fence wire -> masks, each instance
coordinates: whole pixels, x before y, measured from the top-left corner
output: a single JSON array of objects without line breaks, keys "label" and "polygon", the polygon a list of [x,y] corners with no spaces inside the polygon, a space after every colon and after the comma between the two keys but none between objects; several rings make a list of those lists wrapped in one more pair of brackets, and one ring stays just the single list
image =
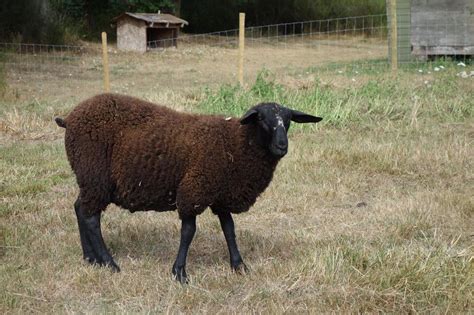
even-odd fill
[{"label": "fence wire", "polygon": [[[387,14],[330,19],[247,27],[245,31],[246,45],[244,70],[246,81],[250,83],[263,68],[277,75],[283,75],[335,69],[347,66],[381,66],[388,71],[389,49],[389,35]],[[130,94],[142,94],[146,91],[183,89],[237,82],[237,64],[238,28],[225,31],[194,35],[182,34],[176,39],[161,40],[147,42],[148,52],[143,54],[118,51],[115,45],[109,45],[110,76],[112,91]],[[0,43],[0,69],[4,68],[8,84],[20,90],[26,90],[28,95],[40,94],[53,89],[59,94],[68,91],[70,95],[83,91],[94,94],[102,91],[102,56],[100,43],[79,45],[49,45],[14,43]],[[442,23],[399,24],[399,38],[408,30],[415,30],[423,40],[419,47],[413,45],[410,38],[399,42],[399,60],[405,64],[423,61],[430,58],[436,43],[433,33],[438,33],[437,41],[448,42],[455,40],[463,42],[463,50],[444,51],[442,55],[447,58],[462,58],[465,62],[474,46],[466,36],[460,35],[453,39],[449,34],[464,34],[474,29],[472,19],[464,21],[448,19]],[[409,58],[403,60],[402,52],[408,52]],[[400,16],[400,20],[410,20],[410,16]],[[439,36],[443,30],[446,37]]]},{"label": "fence wire", "polygon": [[[386,37],[387,31],[387,19],[386,15],[370,15],[366,16],[350,17],[331,19],[304,21],[300,22],[273,24],[261,26],[245,27],[245,36],[247,43],[252,44],[253,43],[258,44],[265,43],[269,44],[282,43],[290,43],[298,40],[311,41],[306,44],[314,46],[318,44],[317,41],[327,37],[356,35],[382,39]],[[147,48],[151,50],[171,47],[175,44],[179,45],[207,45],[222,46],[235,49],[238,45],[238,39],[239,29],[232,29],[230,30],[202,34],[178,36],[178,39],[168,39],[149,41],[147,43]]]}]

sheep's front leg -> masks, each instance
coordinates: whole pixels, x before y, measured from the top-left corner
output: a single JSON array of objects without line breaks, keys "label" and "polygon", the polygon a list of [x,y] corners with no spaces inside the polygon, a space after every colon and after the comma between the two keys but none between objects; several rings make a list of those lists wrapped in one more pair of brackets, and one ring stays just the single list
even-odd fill
[{"label": "sheep's front leg", "polygon": [[230,262],[232,270],[241,273],[248,273],[249,270],[243,261],[237,246],[235,232],[235,228],[233,219],[230,213],[219,213],[218,215],[220,222],[227,244],[229,252],[230,258]]},{"label": "sheep's front leg", "polygon": [[187,275],[185,269],[187,255],[189,247],[193,239],[196,229],[196,217],[194,216],[183,217],[182,220],[181,235],[180,244],[176,260],[172,268],[172,272],[176,280],[182,283],[187,283]]}]

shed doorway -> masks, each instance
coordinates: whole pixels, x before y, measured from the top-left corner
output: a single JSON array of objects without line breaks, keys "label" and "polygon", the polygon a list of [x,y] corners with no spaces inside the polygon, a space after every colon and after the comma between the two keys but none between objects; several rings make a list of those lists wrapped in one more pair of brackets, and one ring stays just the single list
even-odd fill
[{"label": "shed doorway", "polygon": [[169,47],[176,46],[177,29],[172,28],[147,28],[146,31],[147,41],[147,48],[151,49],[156,48],[164,48]]}]

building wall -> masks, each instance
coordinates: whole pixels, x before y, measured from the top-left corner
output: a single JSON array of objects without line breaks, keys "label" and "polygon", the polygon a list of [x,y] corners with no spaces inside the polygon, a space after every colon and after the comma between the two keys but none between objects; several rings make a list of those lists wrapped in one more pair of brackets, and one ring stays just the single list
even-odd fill
[{"label": "building wall", "polygon": [[[474,0],[397,0],[398,58],[399,62],[403,63],[411,60],[413,56],[420,57],[426,57],[432,55],[474,55]],[[390,25],[390,0],[387,0],[388,25]]]},{"label": "building wall", "polygon": [[146,25],[144,21],[139,21],[129,17],[125,16],[117,21],[117,47],[119,50],[128,51],[146,52]]},{"label": "building wall", "polygon": [[412,27],[411,44],[413,47],[413,53],[417,55],[457,55],[461,54],[474,55],[474,0],[411,0],[411,21]]}]

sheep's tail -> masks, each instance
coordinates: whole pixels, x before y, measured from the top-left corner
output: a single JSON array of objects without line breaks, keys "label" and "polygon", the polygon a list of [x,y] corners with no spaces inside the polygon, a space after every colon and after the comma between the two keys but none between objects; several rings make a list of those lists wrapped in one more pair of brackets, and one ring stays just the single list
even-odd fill
[{"label": "sheep's tail", "polygon": [[57,117],[54,119],[57,124],[59,127],[66,128],[66,124],[64,120],[62,118],[58,117]]}]

